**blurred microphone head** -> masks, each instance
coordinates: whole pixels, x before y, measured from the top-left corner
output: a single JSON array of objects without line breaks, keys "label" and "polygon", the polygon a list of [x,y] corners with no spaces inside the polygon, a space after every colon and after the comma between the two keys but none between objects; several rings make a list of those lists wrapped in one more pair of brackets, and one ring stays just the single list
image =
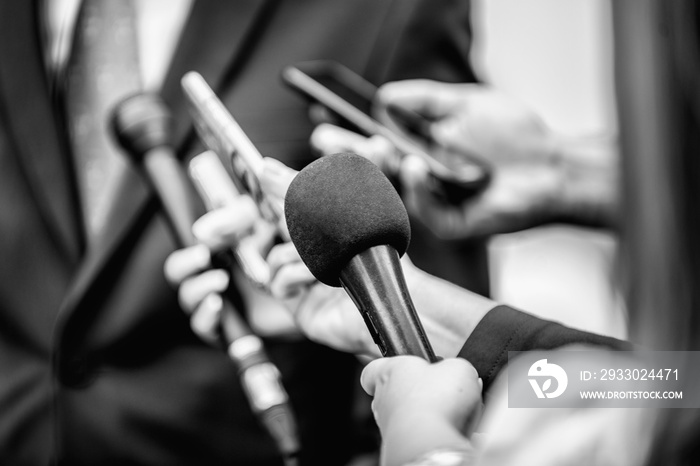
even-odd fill
[{"label": "blurred microphone head", "polygon": [[346,153],[327,156],[315,161],[302,170],[291,183],[285,199],[285,215],[291,238],[303,261],[318,280],[330,286],[340,287],[339,274],[352,258],[374,246],[390,245],[401,255],[405,253],[410,240],[410,224],[405,208],[397,192],[385,175],[371,162],[357,154]]},{"label": "blurred microphone head", "polygon": [[172,133],[171,135],[172,119],[171,113],[158,94],[150,93],[139,93],[128,97],[116,105],[112,112],[111,119],[112,131],[117,141],[135,161],[140,162],[142,157],[149,151],[157,147],[165,145],[171,145]]}]

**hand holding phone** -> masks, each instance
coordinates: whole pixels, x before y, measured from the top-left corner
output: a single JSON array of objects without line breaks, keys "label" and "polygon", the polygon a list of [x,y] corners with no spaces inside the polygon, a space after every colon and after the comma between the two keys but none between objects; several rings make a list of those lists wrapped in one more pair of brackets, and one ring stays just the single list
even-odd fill
[{"label": "hand holding phone", "polygon": [[383,125],[371,116],[371,107],[377,88],[363,78],[337,63],[324,60],[300,63],[285,68],[282,73],[282,78],[285,83],[311,101],[322,104],[340,119],[342,125],[366,136],[380,135],[389,140],[401,156],[413,154],[423,158],[430,172],[433,193],[448,202],[457,204],[481,191],[488,183],[490,176],[490,169],[485,163],[461,154],[457,154],[435,144],[430,135],[429,122],[416,113],[397,107],[387,109],[389,114],[415,138],[411,139]]}]

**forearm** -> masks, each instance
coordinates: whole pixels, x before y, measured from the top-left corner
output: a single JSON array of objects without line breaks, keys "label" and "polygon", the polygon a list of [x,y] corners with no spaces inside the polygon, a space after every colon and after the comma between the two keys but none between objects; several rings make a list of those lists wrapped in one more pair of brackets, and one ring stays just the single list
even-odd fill
[{"label": "forearm", "polygon": [[496,302],[429,274],[417,268],[406,258],[403,262],[407,284],[423,326],[437,355],[446,358],[457,356],[464,344],[483,317],[492,309],[497,306]]},{"label": "forearm", "polygon": [[607,347],[614,349],[629,349],[629,343],[607,337],[569,328],[502,305],[417,269],[406,257],[403,261],[406,280],[425,331],[437,355],[446,358],[458,356],[465,358],[475,366],[486,387],[493,381],[507,361],[508,351],[525,351],[537,349],[552,349],[575,343]]}]

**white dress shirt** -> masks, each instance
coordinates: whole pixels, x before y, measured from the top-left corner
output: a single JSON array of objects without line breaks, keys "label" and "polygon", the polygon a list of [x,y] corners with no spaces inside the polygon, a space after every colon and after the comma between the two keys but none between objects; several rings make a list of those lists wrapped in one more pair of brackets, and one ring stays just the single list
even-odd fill
[{"label": "white dress shirt", "polygon": [[[188,17],[194,0],[135,0],[141,80],[146,91],[157,91],[161,87],[172,59],[185,23]],[[53,73],[58,72],[67,62],[70,51],[73,34],[81,0],[44,0],[42,14],[45,14],[46,60],[48,69]]]}]

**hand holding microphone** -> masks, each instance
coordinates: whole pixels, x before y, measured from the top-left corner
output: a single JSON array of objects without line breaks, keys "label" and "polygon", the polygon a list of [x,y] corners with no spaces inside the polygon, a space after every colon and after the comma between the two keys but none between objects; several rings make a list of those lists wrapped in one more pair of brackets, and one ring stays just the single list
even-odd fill
[{"label": "hand holding microphone", "polygon": [[[482,409],[482,384],[474,367],[463,358],[451,358],[432,364],[411,355],[390,358],[383,358],[370,362],[362,372],[361,383],[364,390],[373,397],[372,410],[382,437],[381,463],[387,465],[436,464],[426,459],[432,455],[442,458],[446,464],[472,464],[477,452],[469,437],[479,420]],[[425,459],[425,463],[419,461]]]},{"label": "hand holding microphone", "polygon": [[[185,172],[176,156],[171,142],[170,127],[171,120],[168,110],[157,96],[149,94],[138,94],[122,102],[113,111],[112,125],[118,141],[141,170],[160,200],[171,230],[179,247],[195,247],[199,244],[191,230],[196,217],[193,193]],[[226,296],[217,294],[207,304],[211,309],[208,320],[218,324],[220,318],[222,336],[227,348],[229,356],[235,365],[252,410],[276,442],[282,454],[289,460],[299,451],[299,442],[287,395],[282,386],[278,369],[269,361],[260,338],[253,334]],[[249,214],[256,211],[252,203],[244,199],[235,206],[241,208],[245,219],[255,218]],[[244,221],[235,233],[239,235],[250,225]],[[226,284],[222,283],[222,291]]]},{"label": "hand holding microphone", "polygon": [[[340,350],[376,357],[381,355],[360,315],[369,321],[372,331],[380,324],[386,332],[385,341],[392,342],[394,349],[400,347],[400,339],[408,337],[414,346],[422,348],[424,336],[413,318],[411,298],[401,281],[404,275],[415,300],[417,310],[438,355],[446,357],[456,356],[471,332],[485,314],[497,304],[490,300],[419,270],[405,255],[401,261],[402,267],[397,265],[398,253],[370,273],[359,273],[360,280],[353,281],[352,271],[340,273],[354,251],[367,254],[362,248],[380,245],[380,249],[390,249],[393,241],[402,250],[408,239],[407,221],[404,209],[386,178],[370,163],[355,154],[322,159],[304,169],[292,182],[286,197],[286,216],[296,218],[288,225],[294,242],[274,246],[267,257],[271,270],[271,289],[277,298],[284,300],[300,328],[309,338]],[[277,161],[266,158],[261,185],[282,186],[277,180],[291,178],[292,171]],[[344,274],[348,289],[355,294],[356,303],[337,285]],[[356,304],[366,312],[358,313]],[[395,334],[405,330],[404,337]],[[330,280],[335,287],[325,285]]]},{"label": "hand holding microphone", "polygon": [[215,259],[243,240],[250,239],[247,234],[253,231],[257,222],[257,210],[249,196],[240,196],[226,206],[204,214],[192,224],[192,232],[198,244],[173,251],[168,257],[164,265],[165,278],[178,290],[178,297],[181,308],[192,316],[191,323],[193,331],[205,341],[215,343],[219,338],[220,309],[217,296],[227,292],[231,280],[230,271],[223,268],[213,268]]}]

